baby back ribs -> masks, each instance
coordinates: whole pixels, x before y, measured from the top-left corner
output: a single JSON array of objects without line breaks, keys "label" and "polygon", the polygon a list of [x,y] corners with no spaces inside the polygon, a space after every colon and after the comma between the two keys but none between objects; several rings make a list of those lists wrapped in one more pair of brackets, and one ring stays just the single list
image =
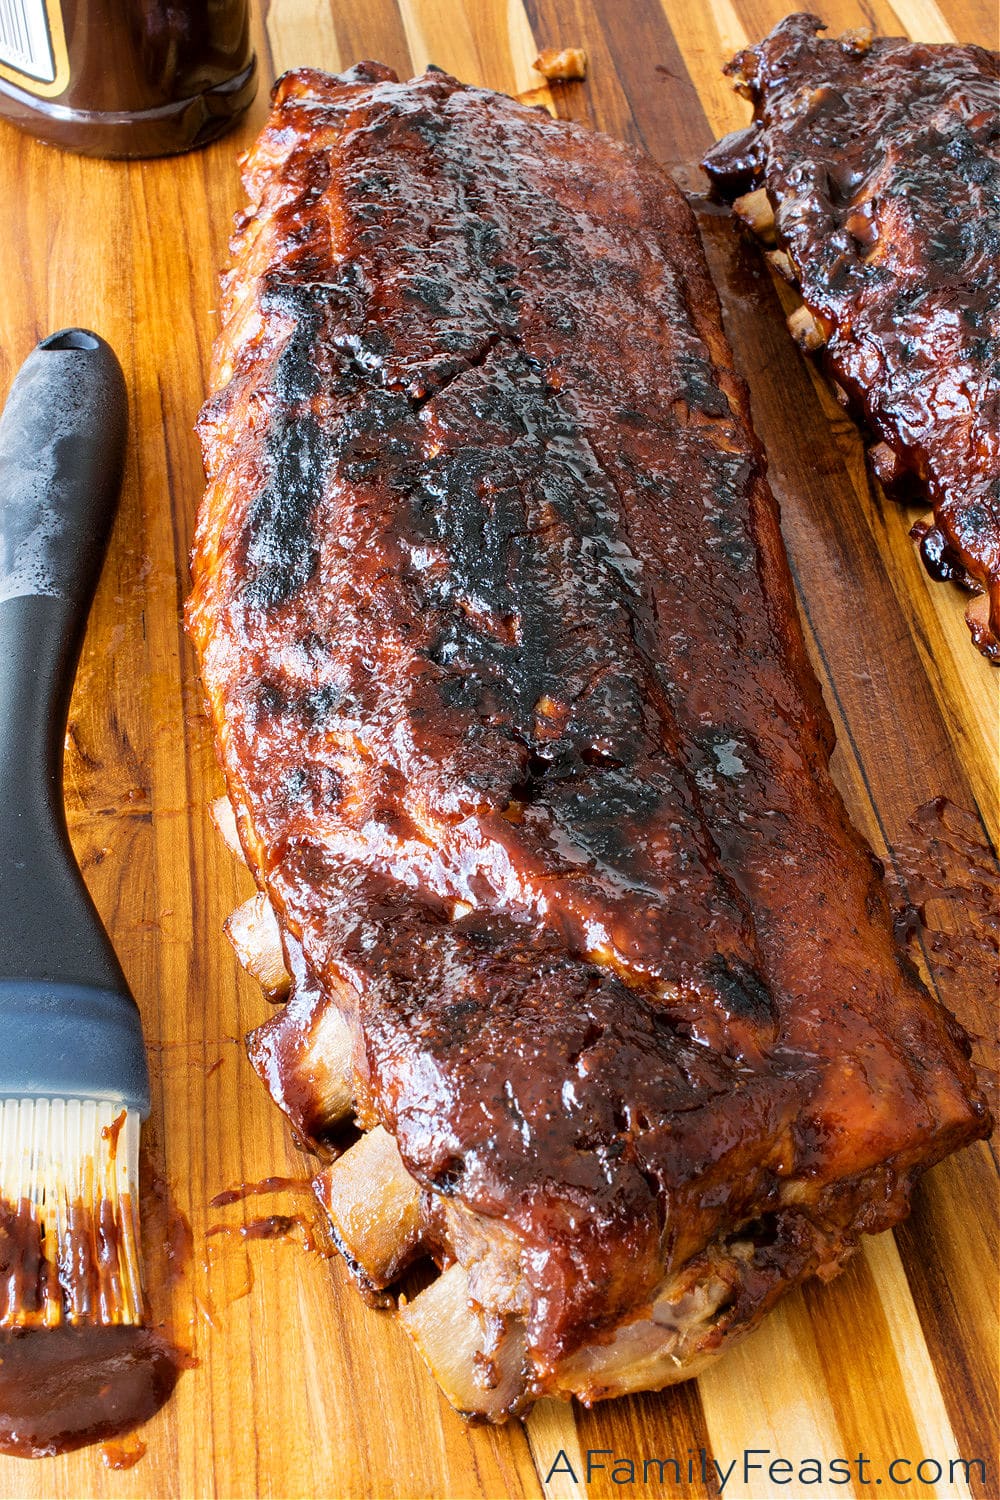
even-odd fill
[{"label": "baby back ribs", "polygon": [[975,595],[966,615],[975,643],[988,658],[1000,662],[1000,110],[1000,56],[975,46],[927,45],[851,31],[839,39],[823,39],[817,16],[788,16],[761,44],[737,55],[727,70],[754,105],[754,124],[718,142],[703,163],[714,185],[776,250],[774,263],[801,291],[806,310],[788,321],[805,348],[824,347],[824,361],[878,442],[870,452],[876,475],[904,498],[929,497],[934,516],[913,528],[931,576],[953,579]]},{"label": "baby back ribs", "polygon": [[234,240],[210,400],[200,422],[210,486],[198,521],[190,618],[241,845],[278,925],[253,902],[238,928],[271,948],[258,972],[291,971],[291,999],[249,1042],[255,1065],[302,1135],[322,1145],[349,1111],[365,1134],[315,1184],[354,1273],[378,1300],[415,1256],[431,1254],[445,1271],[400,1314],[455,1405],[497,1421],[542,1393],[595,1398],[684,1379],[803,1277],[833,1275],[863,1233],[897,1221],[918,1172],[988,1128],[962,1032],[897,955],[878,873],[828,777],[832,729],[806,658],[775,510],[691,214],[668,177],[628,148],[431,71],[409,83],[366,63],[337,79],[309,70],[286,75],[244,173],[250,204]]}]

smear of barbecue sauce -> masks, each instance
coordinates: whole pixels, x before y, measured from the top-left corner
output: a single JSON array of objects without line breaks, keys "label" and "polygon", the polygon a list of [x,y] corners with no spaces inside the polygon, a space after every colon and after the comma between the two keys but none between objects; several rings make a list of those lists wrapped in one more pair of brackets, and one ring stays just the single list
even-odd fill
[{"label": "smear of barbecue sauce", "polygon": [[209,1207],[216,1208],[230,1205],[251,1196],[262,1195],[286,1191],[312,1191],[311,1184],[300,1179],[277,1176],[273,1176],[254,1182],[243,1182],[235,1187],[223,1190],[212,1197],[209,1201]]},{"label": "smear of barbecue sauce", "polygon": [[107,1468],[114,1470],[122,1470],[131,1468],[142,1458],[147,1450],[147,1445],[139,1439],[135,1439],[128,1443],[104,1443],[100,1449],[102,1461]]},{"label": "smear of barbecue sauce", "polygon": [[0,1452],[25,1457],[49,1456],[127,1432],[152,1416],[167,1400],[187,1359],[155,1330],[124,1325],[63,1325],[54,1328],[36,1327],[10,1330],[0,1334]]},{"label": "smear of barbecue sauce", "polygon": [[141,1218],[143,1237],[152,1250],[144,1257],[144,1268],[148,1275],[156,1275],[154,1286],[146,1288],[152,1293],[167,1293],[185,1280],[193,1257],[194,1237],[190,1222],[175,1202],[169,1184],[157,1164],[152,1152],[144,1144],[140,1149],[140,1173],[143,1183],[142,1209]]},{"label": "smear of barbecue sauce", "polygon": [[934,978],[947,983],[952,1006],[968,996],[970,1016],[974,1015],[983,998],[995,991],[1000,955],[1000,869],[995,852],[988,845],[978,818],[941,796],[919,807],[908,821],[908,840],[893,846],[894,869],[885,872],[898,938],[906,946],[921,943]]},{"label": "smear of barbecue sauce", "polygon": [[[886,883],[898,941],[917,961],[922,957],[943,1000],[971,1034],[974,1042],[983,1042],[985,1032],[991,1032],[1000,968],[1000,866],[978,817],[940,796],[920,806],[908,820],[907,837],[894,844],[892,866],[886,870]],[[996,1071],[984,1058],[991,1051],[988,1045],[974,1049],[974,1059],[994,1110],[998,1105]]]},{"label": "smear of barbecue sauce", "polygon": [[303,1213],[289,1214],[275,1214],[251,1220],[238,1226],[214,1225],[206,1230],[206,1238],[218,1236],[247,1240],[279,1240],[290,1243],[298,1243],[309,1252],[318,1252],[319,1248],[314,1235],[312,1222]]}]

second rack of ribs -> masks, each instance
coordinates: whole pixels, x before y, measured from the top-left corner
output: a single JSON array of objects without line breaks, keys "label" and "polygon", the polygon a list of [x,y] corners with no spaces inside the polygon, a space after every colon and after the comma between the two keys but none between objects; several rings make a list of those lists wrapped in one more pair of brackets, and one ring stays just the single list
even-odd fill
[{"label": "second rack of ribs", "polygon": [[[485,1336],[480,1409],[495,1419],[545,1391],[593,1397],[685,1376],[807,1274],[832,1275],[858,1238],[901,1217],[915,1173],[987,1128],[961,1032],[898,959],[877,871],[828,777],[832,730],[805,654],[772,498],[691,215],[672,182],[632,151],[431,71],[408,85],[368,63],[339,79],[305,71],[287,76],[244,173],[249,199],[226,280],[213,397],[201,418],[210,489],[200,518],[190,616],[244,851],[278,915],[296,982],[284,1027],[301,1039],[331,1005],[348,1021],[353,1105],[361,1125],[387,1130],[423,1193],[422,1228],[409,1243],[462,1261]],[[274,1022],[256,1061],[301,1130],[322,1137],[296,1047]],[[608,1352],[634,1335],[655,1328],[647,1363]],[[518,1370],[504,1381],[495,1361],[516,1334]]]}]

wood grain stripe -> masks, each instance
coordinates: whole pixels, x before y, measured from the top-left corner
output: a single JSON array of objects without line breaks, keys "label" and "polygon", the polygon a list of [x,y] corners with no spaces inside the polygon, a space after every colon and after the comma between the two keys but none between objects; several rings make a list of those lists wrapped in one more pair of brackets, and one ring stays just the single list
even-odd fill
[{"label": "wood grain stripe", "polygon": [[271,0],[266,13],[266,28],[271,60],[276,76],[291,68],[307,66],[337,72],[347,65],[342,58],[331,8],[326,0],[281,0],[280,6]]},{"label": "wood grain stripe", "polygon": [[542,1483],[547,1500],[575,1500],[587,1494],[585,1457],[581,1446],[573,1407],[570,1403],[549,1399],[537,1403],[525,1420],[524,1424],[536,1473]]},{"label": "wood grain stripe", "polygon": [[507,0],[506,17],[511,69],[517,93],[528,92],[545,86],[544,77],[531,66],[539,52],[540,45],[535,39],[523,0]]},{"label": "wood grain stripe", "polygon": [[[923,1337],[918,1315],[894,1237],[890,1233],[863,1239],[861,1250],[873,1280],[878,1283],[880,1302],[886,1318],[886,1330],[894,1348],[899,1380],[905,1391],[907,1406],[912,1416],[920,1453],[950,1459],[960,1452],[929,1351]],[[966,1496],[971,1492],[963,1474],[943,1488],[957,1496]],[[867,1415],[862,1411],[860,1420],[863,1426]],[[887,1392],[882,1387],[880,1393],[884,1399]]]},{"label": "wood grain stripe", "polygon": [[349,67],[364,59],[382,62],[393,68],[401,78],[407,78],[415,71],[399,9],[394,0],[340,0],[334,5],[329,5],[343,67]]},{"label": "wood grain stripe", "polygon": [[915,41],[933,43],[954,43],[957,39],[955,33],[945,18],[935,0],[892,0],[892,7],[900,21],[904,33]]},{"label": "wood grain stripe", "polygon": [[[734,1460],[737,1464],[723,1491],[728,1500],[759,1500],[774,1493],[774,1486],[755,1472],[743,1472],[743,1453],[758,1449],[769,1456],[751,1460],[760,1464],[782,1457],[796,1464],[812,1456],[826,1462],[843,1453],[844,1445],[820,1355],[813,1324],[800,1292],[788,1296],[747,1340],[731,1349],[722,1361],[698,1378],[698,1383],[713,1453],[725,1471]],[[839,1493],[856,1496],[855,1486],[844,1486]]]},{"label": "wood grain stripe", "polygon": [[662,0],[662,6],[688,73],[699,78],[699,98],[713,137],[744,127],[748,123],[751,111],[747,102],[737,95],[729,79],[724,76],[723,68],[736,52],[749,44],[751,40],[735,7],[730,0],[711,0],[710,4],[672,8],[670,0]]},{"label": "wood grain stripe", "polygon": [[[853,490],[854,501],[879,549],[879,564],[891,586],[899,615],[905,619],[956,759],[963,769],[973,801],[995,847],[1000,839],[1000,672],[971,648],[964,613],[967,596],[954,586],[943,586],[929,577],[907,533],[920,507],[906,507],[887,497],[869,473],[857,425],[843,412],[817,365],[806,358],[802,365],[811,378],[814,394],[839,450]],[[780,279],[772,276],[772,284],[786,314],[800,300]],[[937,743],[921,743],[910,754],[937,755]],[[975,1023],[981,1031],[988,1023],[984,1012]]]},{"label": "wood grain stripe", "polygon": [[431,49],[423,30],[420,7],[415,0],[398,0],[398,8],[409,52],[411,69],[414,74],[423,71],[431,60]]},{"label": "wood grain stripe", "polygon": [[941,1373],[941,1389],[961,1456],[986,1458],[991,1466],[985,1482],[975,1480],[971,1488],[979,1500],[994,1500],[997,1492],[996,1435],[1000,1428],[998,1397],[1000,1390],[1000,1343],[996,1295],[1000,1210],[995,1161],[988,1144],[981,1143],[959,1157],[933,1170],[918,1187],[911,1217],[894,1232],[904,1269],[935,1368]]},{"label": "wood grain stripe", "polygon": [[[869,27],[875,32],[885,35],[900,34],[901,27],[889,0],[831,0],[814,11],[825,24],[829,36],[837,36],[849,29]],[[800,7],[790,5],[781,0],[733,0],[752,41],[757,42],[787,15]]]}]

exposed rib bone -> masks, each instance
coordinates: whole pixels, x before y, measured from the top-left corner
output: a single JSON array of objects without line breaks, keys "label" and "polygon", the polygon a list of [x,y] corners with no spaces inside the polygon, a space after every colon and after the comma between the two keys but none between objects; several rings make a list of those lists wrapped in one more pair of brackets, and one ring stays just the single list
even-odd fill
[{"label": "exposed rib bone", "polygon": [[790,314],[786,320],[789,331],[801,348],[807,351],[813,351],[826,344],[826,335],[821,325],[807,307],[803,305]]},{"label": "exposed rib bone", "polygon": [[732,206],[735,213],[765,244],[774,245],[776,237],[774,213],[765,188],[762,187],[735,199]]},{"label": "exposed rib bone", "polygon": [[513,1322],[500,1330],[498,1340],[491,1340],[480,1317],[469,1304],[468,1275],[457,1261],[397,1315],[449,1401],[461,1412],[499,1421],[522,1405],[526,1397],[524,1370],[525,1339],[522,1326]]},{"label": "exposed rib bone", "polygon": [[844,30],[839,39],[840,44],[845,50],[849,49],[861,54],[865,54],[870,50],[873,38],[873,31],[871,27],[863,26]]},{"label": "exposed rib bone", "polygon": [[267,896],[260,891],[234,911],[223,926],[242,966],[257,980],[272,999],[279,1000],[287,996],[291,981],[285,965],[277,921]]},{"label": "exposed rib bone", "polygon": [[785,250],[775,249],[766,252],[766,258],[774,270],[789,284],[795,285],[798,279],[797,273],[791,258]]},{"label": "exposed rib bone", "polygon": [[297,984],[287,1007],[252,1032],[247,1039],[248,1057],[277,1105],[285,1112],[294,1127],[308,1141],[317,1141],[332,1127],[343,1121],[352,1111],[351,1059],[352,1039],[349,1027],[333,1003],[317,990],[300,990]]},{"label": "exposed rib bone", "polygon": [[337,1238],[351,1260],[359,1266],[368,1282],[378,1290],[389,1285],[415,1254],[419,1244],[421,1228],[419,1184],[408,1174],[392,1136],[378,1125],[314,1179],[314,1188],[329,1217]]},{"label": "exposed rib bone", "polygon": [[239,836],[235,814],[228,796],[222,795],[210,804],[210,815],[217,830],[227,847],[232,853],[242,860],[244,855]]}]

